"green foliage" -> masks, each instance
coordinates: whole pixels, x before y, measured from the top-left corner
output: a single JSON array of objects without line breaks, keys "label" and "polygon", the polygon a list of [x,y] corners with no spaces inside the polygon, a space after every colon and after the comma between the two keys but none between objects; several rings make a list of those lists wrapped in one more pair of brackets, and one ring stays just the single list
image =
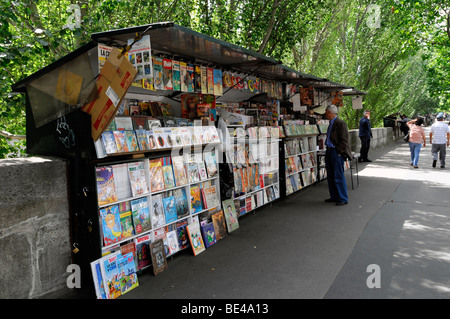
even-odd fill
[{"label": "green foliage", "polygon": [[[292,0],[288,1],[274,0],[145,0],[137,1],[115,0],[13,0],[1,0],[0,5],[0,129],[16,134],[25,134],[24,97],[11,95],[10,90],[11,85],[79,47],[89,41],[91,33],[163,21],[171,21],[216,38],[253,50],[282,61],[286,65],[298,70],[358,88],[369,93],[364,99],[364,108],[372,110],[372,120],[375,125],[382,125],[382,118],[389,114],[400,112],[410,115],[428,112],[434,109],[448,110],[450,99],[450,79],[448,75],[450,61],[449,0]],[[351,108],[351,98],[346,98],[342,114],[351,127],[356,127],[360,114]],[[79,27],[69,29],[66,24],[74,20],[74,10],[67,10],[71,4],[78,4],[81,9],[81,19]],[[0,136],[0,158],[16,150]],[[379,9],[380,27],[370,24],[379,13],[375,9]]]}]

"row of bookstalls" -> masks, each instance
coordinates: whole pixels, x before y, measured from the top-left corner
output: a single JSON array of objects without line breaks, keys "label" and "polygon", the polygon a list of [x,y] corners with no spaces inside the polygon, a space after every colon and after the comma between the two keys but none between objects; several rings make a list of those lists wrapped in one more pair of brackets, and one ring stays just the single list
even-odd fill
[{"label": "row of bookstalls", "polygon": [[360,95],[365,94],[351,87],[295,71],[275,60],[237,46],[209,37],[173,23],[167,22],[93,34],[89,43],[14,85],[13,91],[26,93],[27,153],[34,155],[50,155],[65,158],[69,163],[70,217],[73,262],[81,266],[87,286],[94,287],[97,298],[115,298],[138,286],[140,271],[151,271],[155,276],[170,267],[167,257],[183,251],[196,255],[203,253],[239,228],[239,219],[267,204],[271,205],[325,178],[324,164],[318,153],[324,146],[324,137],[329,123],[320,115],[328,104],[342,106],[344,95]]}]

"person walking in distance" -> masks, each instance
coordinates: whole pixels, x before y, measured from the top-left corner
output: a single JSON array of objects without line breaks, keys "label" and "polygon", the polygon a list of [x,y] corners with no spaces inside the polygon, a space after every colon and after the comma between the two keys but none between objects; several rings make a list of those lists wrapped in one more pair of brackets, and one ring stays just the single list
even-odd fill
[{"label": "person walking in distance", "polygon": [[370,120],[370,111],[366,110],[365,110],[363,114],[363,116],[360,120],[359,125],[359,137],[361,141],[360,156],[361,157],[357,160],[360,162],[370,162],[372,161],[368,159],[368,154],[370,147],[370,141],[373,136],[372,134]]},{"label": "person walking in distance", "polygon": [[432,144],[431,153],[433,158],[432,167],[436,167],[436,165],[438,158],[438,154],[439,152],[439,157],[441,168],[445,168],[446,147],[448,147],[450,142],[450,129],[448,125],[443,122],[444,118],[444,113],[439,113],[436,118],[436,121],[431,127],[429,135],[430,140],[430,144]]},{"label": "person walking in distance", "polygon": [[352,154],[348,143],[349,139],[348,127],[345,122],[337,116],[338,110],[335,105],[331,105],[326,108],[325,114],[325,118],[330,121],[325,142],[326,148],[325,159],[325,163],[327,174],[327,179],[330,197],[331,198],[325,200],[325,202],[335,202],[337,206],[340,206],[348,204],[348,193],[346,181],[344,174],[344,164],[347,159],[352,159]]},{"label": "person walking in distance", "polygon": [[425,147],[426,145],[426,139],[423,127],[421,126],[423,123],[423,118],[416,118],[416,119],[409,121],[407,124],[410,129],[409,134],[410,134],[409,143],[410,150],[411,154],[411,161],[410,165],[414,167],[414,168],[418,168],[419,157],[422,145]]}]

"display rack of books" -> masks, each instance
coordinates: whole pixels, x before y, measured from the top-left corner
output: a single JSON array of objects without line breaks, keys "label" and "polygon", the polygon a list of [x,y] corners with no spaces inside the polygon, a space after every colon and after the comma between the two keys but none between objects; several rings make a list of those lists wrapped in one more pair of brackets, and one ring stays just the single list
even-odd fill
[{"label": "display rack of books", "polygon": [[[173,149],[169,152],[156,152],[147,157],[115,161],[96,165],[95,172],[97,183],[98,215],[103,257],[91,264],[94,277],[103,275],[102,281],[95,281],[98,298],[116,298],[120,293],[120,287],[108,292],[103,287],[114,287],[113,279],[108,279],[105,267],[110,268],[114,258],[122,258],[125,254],[132,253],[129,257],[134,259],[135,273],[133,278],[137,281],[136,273],[151,265],[155,275],[167,268],[167,257],[189,247],[195,247],[190,241],[187,227],[199,224],[199,216],[206,212],[211,213],[221,209],[219,176],[218,171],[218,152],[211,143],[204,147]],[[210,131],[216,131],[213,126]],[[195,131],[195,127],[189,127]]]},{"label": "display rack of books", "polygon": [[282,190],[285,196],[287,196],[303,188],[313,184],[317,181],[318,173],[317,158],[317,137],[319,132],[316,125],[305,124],[301,121],[290,121],[284,125],[285,136],[282,149],[283,153],[284,162],[280,168],[280,172],[283,171],[284,183]]},{"label": "display rack of books", "polygon": [[317,176],[318,181],[322,181],[323,180],[327,177],[325,165],[325,154],[326,148],[325,143],[327,130],[329,125],[329,121],[327,120],[319,120],[317,124],[319,134],[317,137],[317,148],[318,154],[317,158],[318,168],[318,178]]},{"label": "display rack of books", "polygon": [[226,153],[226,161],[231,173],[232,182],[230,181],[233,190],[231,195],[238,217],[242,216],[262,206],[272,202],[280,197],[279,186],[279,127],[251,127],[244,131],[242,128],[236,128],[236,133],[233,133],[232,146]]}]

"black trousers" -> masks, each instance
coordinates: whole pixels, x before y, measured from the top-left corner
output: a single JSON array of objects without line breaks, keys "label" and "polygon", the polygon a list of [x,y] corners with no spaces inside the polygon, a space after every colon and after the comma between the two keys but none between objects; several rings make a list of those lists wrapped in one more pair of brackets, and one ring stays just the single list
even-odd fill
[{"label": "black trousers", "polygon": [[368,154],[370,147],[370,137],[362,137],[360,136],[361,143],[360,154],[360,159],[363,160],[363,161],[368,159]]}]

